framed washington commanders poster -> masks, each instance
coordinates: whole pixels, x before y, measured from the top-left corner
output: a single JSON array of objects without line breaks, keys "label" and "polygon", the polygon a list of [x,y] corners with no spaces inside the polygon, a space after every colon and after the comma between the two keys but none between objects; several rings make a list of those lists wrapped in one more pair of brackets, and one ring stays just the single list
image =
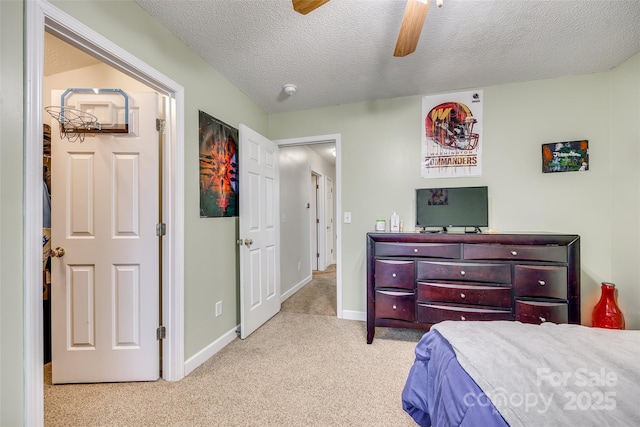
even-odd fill
[{"label": "framed washington commanders poster", "polygon": [[470,91],[442,95],[424,96],[422,102],[421,176],[425,178],[454,177],[469,177],[482,175],[481,151],[482,145],[482,107],[483,91]]}]

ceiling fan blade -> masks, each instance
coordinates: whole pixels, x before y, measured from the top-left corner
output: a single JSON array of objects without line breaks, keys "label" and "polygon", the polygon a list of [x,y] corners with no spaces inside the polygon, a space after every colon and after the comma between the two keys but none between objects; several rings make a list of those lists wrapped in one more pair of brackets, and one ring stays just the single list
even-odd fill
[{"label": "ceiling fan blade", "polygon": [[431,0],[407,0],[405,11],[395,49],[394,56],[399,57],[405,56],[415,51],[421,33]]},{"label": "ceiling fan blade", "polygon": [[323,5],[330,0],[292,0],[294,10],[300,13],[305,15]]}]

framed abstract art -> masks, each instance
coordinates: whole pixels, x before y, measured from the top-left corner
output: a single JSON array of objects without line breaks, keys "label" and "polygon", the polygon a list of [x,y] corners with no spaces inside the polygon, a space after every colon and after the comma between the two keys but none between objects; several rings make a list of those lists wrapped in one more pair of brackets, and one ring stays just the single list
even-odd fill
[{"label": "framed abstract art", "polygon": [[200,175],[199,181],[200,187],[200,218],[217,217],[233,217],[239,215],[238,130],[214,118],[203,111],[199,111],[199,153]]},{"label": "framed abstract art", "polygon": [[542,173],[581,171],[589,171],[589,149],[587,140],[580,140],[578,141],[556,142],[542,145]]}]

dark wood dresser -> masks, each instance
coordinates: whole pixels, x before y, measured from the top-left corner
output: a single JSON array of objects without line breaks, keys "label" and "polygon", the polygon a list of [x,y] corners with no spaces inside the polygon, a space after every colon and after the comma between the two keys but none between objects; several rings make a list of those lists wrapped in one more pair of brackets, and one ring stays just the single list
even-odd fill
[{"label": "dark wood dresser", "polygon": [[544,234],[485,234],[431,233],[380,233],[367,233],[367,344],[373,341],[376,326],[383,327],[429,329],[432,324],[446,320],[515,320],[527,323],[580,323],[580,238],[576,235]]}]

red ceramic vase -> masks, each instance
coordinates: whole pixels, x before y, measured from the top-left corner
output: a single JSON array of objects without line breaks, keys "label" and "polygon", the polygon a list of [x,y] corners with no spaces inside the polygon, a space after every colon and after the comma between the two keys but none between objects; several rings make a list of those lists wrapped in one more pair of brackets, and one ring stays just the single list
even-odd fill
[{"label": "red ceramic vase", "polygon": [[623,314],[616,303],[615,284],[606,282],[603,282],[601,286],[601,295],[600,299],[593,309],[592,318],[592,326],[596,327],[614,329],[625,329],[625,323]]}]

